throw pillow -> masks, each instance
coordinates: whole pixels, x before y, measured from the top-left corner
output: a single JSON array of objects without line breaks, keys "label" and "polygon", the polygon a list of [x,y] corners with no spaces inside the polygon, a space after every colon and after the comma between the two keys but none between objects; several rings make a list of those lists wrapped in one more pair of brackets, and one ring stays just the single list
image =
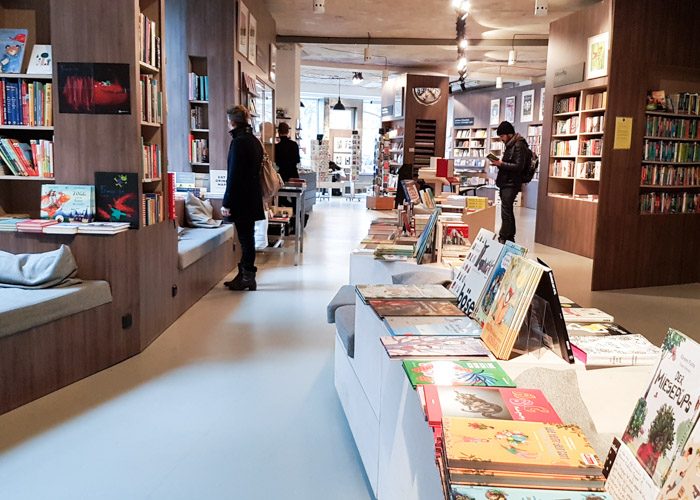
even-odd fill
[{"label": "throw pillow", "polygon": [[213,217],[213,208],[211,204],[208,200],[202,200],[198,198],[191,193],[188,193],[185,205],[188,219],[191,226],[199,228],[217,228],[222,224],[222,220],[215,220]]}]

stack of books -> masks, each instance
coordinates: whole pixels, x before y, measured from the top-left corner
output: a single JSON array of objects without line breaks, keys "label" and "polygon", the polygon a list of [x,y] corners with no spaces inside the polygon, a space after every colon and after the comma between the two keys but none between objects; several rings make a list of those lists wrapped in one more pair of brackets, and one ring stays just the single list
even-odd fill
[{"label": "stack of books", "polygon": [[58,220],[36,219],[29,219],[16,223],[16,227],[18,232],[38,233],[42,233],[47,226],[53,225],[58,223]]},{"label": "stack of books", "polygon": [[0,218],[0,232],[17,232],[17,224],[21,222],[25,222],[30,219],[22,218]]},{"label": "stack of books", "polygon": [[78,233],[82,234],[112,235],[127,231],[130,227],[130,223],[104,222],[92,222],[94,223],[81,224],[78,228]]}]

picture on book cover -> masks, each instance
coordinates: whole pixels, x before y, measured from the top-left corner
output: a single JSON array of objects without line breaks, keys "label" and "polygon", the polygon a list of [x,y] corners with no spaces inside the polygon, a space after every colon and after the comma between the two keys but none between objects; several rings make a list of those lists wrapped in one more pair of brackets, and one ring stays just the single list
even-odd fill
[{"label": "picture on book cover", "polygon": [[0,73],[17,74],[22,72],[23,59],[28,35],[28,29],[0,29],[0,47],[2,47],[2,54],[0,57]]},{"label": "picture on book cover", "polygon": [[57,64],[59,100],[59,112],[64,113],[93,114],[131,114],[130,91],[130,64],[76,63],[59,63]]},{"label": "picture on book cover", "polygon": [[369,304],[379,316],[383,318],[389,316],[464,316],[463,312],[451,302],[435,300],[370,300]]},{"label": "picture on book cover", "polygon": [[661,490],[663,500],[679,499],[677,500],[688,500],[700,498],[700,425],[696,424],[692,433],[683,447],[678,449],[667,479]]},{"label": "picture on book cover", "polygon": [[670,329],[661,346],[661,358],[648,387],[644,394],[638,401],[622,438],[638,461],[651,477],[657,486],[663,485],[675,456],[684,446],[698,418],[700,407],[700,345],[677,330]]},{"label": "picture on book cover", "polygon": [[442,245],[445,246],[454,245],[463,247],[467,247],[470,245],[469,238],[469,226],[465,224],[444,224],[442,232]]},{"label": "picture on book cover", "polygon": [[95,212],[95,187],[90,185],[60,185],[44,184],[41,188],[41,197],[40,214],[42,219],[51,219],[60,222],[80,222],[84,223],[93,221]]},{"label": "picture on book cover", "polygon": [[467,317],[430,317],[405,316],[401,317],[388,317],[384,321],[390,333],[395,336],[425,335],[432,336],[457,336],[480,337],[482,329],[480,325],[473,320]]},{"label": "picture on book cover", "polygon": [[480,339],[471,337],[441,336],[387,336],[380,339],[387,353],[391,359],[399,358],[418,357],[424,358],[437,357],[488,357],[490,352]]},{"label": "picture on book cover", "polygon": [[52,73],[52,49],[51,45],[42,45],[36,44],[32,49],[32,51],[28,65],[27,73],[33,75],[48,75]]},{"label": "picture on book cover", "polygon": [[498,363],[493,361],[439,360],[404,360],[403,365],[411,383],[415,388],[417,385],[428,384],[445,386],[458,385],[489,387],[515,387],[515,384]]},{"label": "picture on book cover", "polygon": [[372,300],[391,299],[415,299],[438,300],[446,300],[453,301],[457,298],[447,289],[441,285],[431,285],[356,285],[357,292],[364,301]]},{"label": "picture on book cover", "polygon": [[611,496],[604,492],[596,492],[553,490],[522,488],[516,488],[484,486],[473,486],[451,485],[452,500],[615,500]]},{"label": "picture on book cover", "polygon": [[96,220],[104,222],[129,222],[131,228],[138,229],[140,220],[139,207],[138,174],[134,173],[102,172],[95,172],[96,194]]}]

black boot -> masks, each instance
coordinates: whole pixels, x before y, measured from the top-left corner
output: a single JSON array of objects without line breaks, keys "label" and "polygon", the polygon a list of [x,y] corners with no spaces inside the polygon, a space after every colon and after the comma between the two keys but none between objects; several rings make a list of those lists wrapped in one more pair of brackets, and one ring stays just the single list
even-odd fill
[{"label": "black boot", "polygon": [[245,269],[243,266],[239,264],[239,274],[232,281],[225,284],[231,291],[242,291],[247,289],[254,292],[257,288],[256,277],[257,268],[253,266],[252,270]]}]

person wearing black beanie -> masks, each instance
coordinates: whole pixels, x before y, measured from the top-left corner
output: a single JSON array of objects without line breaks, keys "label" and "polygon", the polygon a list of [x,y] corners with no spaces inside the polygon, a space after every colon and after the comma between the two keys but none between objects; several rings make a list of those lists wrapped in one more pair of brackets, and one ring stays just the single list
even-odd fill
[{"label": "person wearing black beanie", "polygon": [[516,133],[512,123],[504,121],[497,127],[497,134],[505,146],[504,154],[500,160],[494,160],[490,162],[498,168],[496,184],[500,191],[501,205],[501,227],[499,233],[499,242],[514,241],[516,232],[516,228],[514,212],[514,202],[522,186],[522,175],[526,168],[529,155],[527,142],[520,134]]}]

